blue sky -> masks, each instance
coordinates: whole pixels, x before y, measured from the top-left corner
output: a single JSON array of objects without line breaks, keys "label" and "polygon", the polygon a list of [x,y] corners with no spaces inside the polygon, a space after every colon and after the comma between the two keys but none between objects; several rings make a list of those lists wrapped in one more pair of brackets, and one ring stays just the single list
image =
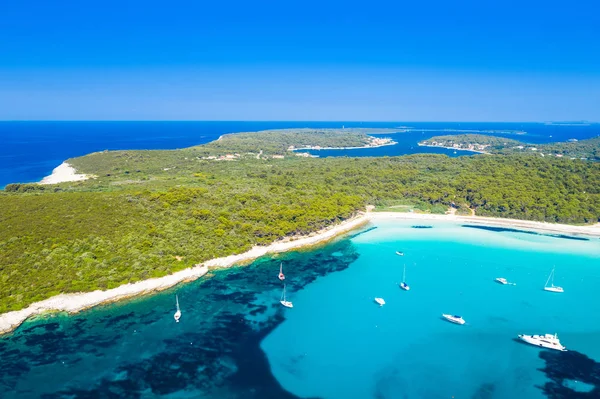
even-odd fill
[{"label": "blue sky", "polygon": [[210,4],[204,1],[111,1],[19,0],[0,3],[0,119],[9,120],[333,120],[388,121],[499,121],[600,120],[600,5],[593,1],[430,1],[358,2],[318,1],[221,1]]}]

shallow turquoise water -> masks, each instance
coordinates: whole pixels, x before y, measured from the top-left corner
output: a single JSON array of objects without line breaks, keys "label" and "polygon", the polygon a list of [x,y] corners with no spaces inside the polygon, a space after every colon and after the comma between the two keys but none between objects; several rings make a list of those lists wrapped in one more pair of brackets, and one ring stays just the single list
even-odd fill
[{"label": "shallow turquoise water", "polygon": [[[316,396],[326,398],[360,398],[491,397],[495,398],[544,397],[539,387],[548,381],[543,372],[544,362],[539,356],[540,350],[514,341],[517,334],[558,333],[562,343],[572,349],[600,361],[600,297],[596,289],[600,284],[600,241],[581,241],[515,232],[499,232],[439,223],[428,229],[412,229],[413,222],[379,223],[378,228],[356,237],[352,241],[361,257],[348,268],[318,280],[294,296],[295,309],[286,312],[286,319],[262,343],[275,376],[284,388],[299,396]],[[565,294],[553,294],[541,290],[553,265],[557,266],[555,283],[565,288]],[[468,323],[464,327],[441,320],[441,313],[461,314]],[[407,281],[412,288],[408,293],[399,289],[403,263],[407,263]],[[503,286],[492,281],[497,277],[505,277],[517,286]],[[373,297],[383,297],[387,304],[381,308],[373,302]],[[395,250],[405,251],[405,257],[395,256]]]},{"label": "shallow turquoise water", "polygon": [[[600,239],[583,241],[517,232],[501,232],[437,223],[430,228],[413,228],[410,222],[381,223],[318,249],[258,260],[249,266],[217,271],[211,276],[153,296],[96,308],[72,317],[63,315],[27,322],[14,333],[0,338],[0,398],[268,398],[279,399],[303,397],[340,398],[567,398],[579,391],[595,398],[600,392],[600,297],[595,290],[600,284]],[[512,341],[516,334],[556,332],[571,352],[561,353],[544,351]],[[281,260],[285,266],[288,299],[294,302],[293,310],[280,306],[281,283],[277,278]],[[565,294],[551,294],[541,290],[552,265],[556,265],[556,283],[565,287]],[[459,313],[468,321],[463,327],[439,319],[442,312]],[[179,324],[173,322],[174,294],[178,293],[183,315]],[[398,289],[405,261],[411,292]],[[517,286],[502,286],[493,282],[494,277],[506,277]],[[380,308],[372,300],[381,295],[388,304]],[[405,257],[396,256],[395,250],[405,251]]]}]

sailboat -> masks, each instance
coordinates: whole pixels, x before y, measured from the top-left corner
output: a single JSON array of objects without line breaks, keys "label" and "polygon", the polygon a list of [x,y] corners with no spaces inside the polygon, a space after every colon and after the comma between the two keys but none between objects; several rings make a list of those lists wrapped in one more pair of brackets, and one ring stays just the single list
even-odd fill
[{"label": "sailboat", "polygon": [[178,297],[176,294],[176,306],[177,310],[174,315],[174,318],[176,322],[179,322],[179,320],[181,316],[181,311],[179,306]]},{"label": "sailboat", "polygon": [[[565,290],[561,287],[557,286],[554,285],[554,277],[555,270],[554,266],[549,277],[548,278],[544,287],[545,292],[546,291],[558,293],[563,293],[564,291]],[[548,283],[551,282],[549,287]]]},{"label": "sailboat", "polygon": [[283,273],[282,267],[282,263],[280,263],[280,271],[278,276],[279,280],[284,281],[285,279],[285,275]]},{"label": "sailboat", "polygon": [[287,301],[286,298],[286,287],[284,284],[284,286],[280,302],[283,306],[289,308],[293,308],[293,304],[291,301]]},{"label": "sailboat", "polygon": [[400,284],[400,288],[407,291],[411,289],[410,288],[408,284],[406,282],[406,266],[404,263],[403,277],[402,281]]}]

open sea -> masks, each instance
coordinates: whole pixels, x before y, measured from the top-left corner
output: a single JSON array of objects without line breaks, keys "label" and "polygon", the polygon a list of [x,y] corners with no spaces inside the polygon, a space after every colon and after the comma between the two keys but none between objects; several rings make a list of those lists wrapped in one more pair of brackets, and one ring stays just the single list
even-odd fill
[{"label": "open sea", "polygon": [[[92,309],[73,316],[58,314],[26,322],[12,334],[0,337],[0,398],[274,398],[381,399],[428,398],[596,398],[600,396],[600,239],[547,235],[508,229],[478,227],[445,222],[405,221],[379,221],[319,248],[259,259],[248,266],[219,270],[192,283],[183,284],[158,294]],[[551,352],[515,341],[519,333],[532,334],[557,333],[569,352]],[[281,261],[285,268],[288,299],[295,304],[292,310],[279,305],[283,285],[277,278]],[[556,284],[565,288],[563,295],[542,291],[550,271],[556,265]],[[457,326],[441,319],[441,313],[460,314],[468,323]],[[411,291],[398,288],[404,263]],[[176,293],[183,313],[180,324],[173,321]],[[517,285],[500,285],[492,280],[502,276]],[[374,297],[384,297],[386,305],[381,307],[374,303]],[[395,254],[398,249],[406,254],[402,257]]]},{"label": "open sea", "polygon": [[563,126],[534,123],[450,123],[396,122],[230,122],[203,122],[0,122],[0,189],[9,183],[39,181],[65,160],[97,151],[125,149],[166,149],[183,148],[216,140],[222,134],[270,129],[310,127],[315,128],[365,127],[380,128],[395,128],[410,127],[410,131],[393,135],[397,145],[370,149],[311,151],[316,155],[323,157],[328,156],[392,156],[419,153],[439,153],[451,156],[472,155],[465,151],[454,151],[437,148],[418,147],[417,143],[432,136],[456,133],[444,129],[470,130],[525,131],[524,135],[505,133],[495,135],[536,143],[590,138],[600,135],[600,123],[583,126]]}]

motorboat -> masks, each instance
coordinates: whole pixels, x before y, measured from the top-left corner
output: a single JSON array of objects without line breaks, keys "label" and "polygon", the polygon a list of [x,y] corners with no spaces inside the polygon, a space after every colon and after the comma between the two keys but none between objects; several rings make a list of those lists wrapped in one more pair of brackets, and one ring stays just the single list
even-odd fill
[{"label": "motorboat", "polygon": [[381,306],[385,305],[385,300],[383,298],[377,297],[373,299],[375,300],[375,302],[379,304]]},{"label": "motorboat", "polygon": [[495,278],[495,281],[501,284],[506,285],[508,284],[508,281],[504,278]]},{"label": "motorboat", "polygon": [[283,306],[289,308],[293,308],[293,304],[291,301],[287,301],[286,298],[286,289],[285,284],[284,286],[280,302]]},{"label": "motorboat", "polygon": [[528,335],[522,334],[517,336],[519,339],[529,344],[536,346],[554,350],[563,351],[567,350],[560,342],[556,334],[534,335]]},{"label": "motorboat", "polygon": [[396,255],[403,256],[404,256],[404,253],[399,251],[396,251]]},{"label": "motorboat", "polygon": [[448,321],[456,324],[463,325],[466,323],[464,319],[461,316],[455,315],[446,314],[442,314],[442,317]]}]

